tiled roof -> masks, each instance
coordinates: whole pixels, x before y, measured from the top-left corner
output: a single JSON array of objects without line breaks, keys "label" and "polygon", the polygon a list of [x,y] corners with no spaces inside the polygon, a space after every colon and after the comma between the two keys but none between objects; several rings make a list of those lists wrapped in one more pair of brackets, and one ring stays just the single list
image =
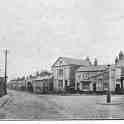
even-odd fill
[{"label": "tiled roof", "polygon": [[97,66],[93,66],[83,67],[79,67],[81,68],[77,69],[77,72],[82,72],[85,71],[83,72],[90,71],[102,71],[107,69],[108,68],[107,65],[99,65]]},{"label": "tiled roof", "polygon": [[59,62],[59,59],[62,59],[66,64],[71,65],[80,65],[89,66],[91,64],[87,61],[82,59],[78,59],[67,57],[59,57],[55,63],[54,62],[53,67],[55,65],[58,60]]}]

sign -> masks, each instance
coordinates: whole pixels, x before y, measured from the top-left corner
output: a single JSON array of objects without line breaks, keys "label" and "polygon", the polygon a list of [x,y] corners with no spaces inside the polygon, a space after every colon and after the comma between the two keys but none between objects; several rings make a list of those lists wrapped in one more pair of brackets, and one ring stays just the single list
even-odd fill
[{"label": "sign", "polygon": [[77,74],[77,79],[78,81],[89,80],[89,73],[88,73],[84,72],[86,73],[81,73]]},{"label": "sign", "polygon": [[89,74],[87,73],[83,73],[83,80],[88,80],[89,78]]}]

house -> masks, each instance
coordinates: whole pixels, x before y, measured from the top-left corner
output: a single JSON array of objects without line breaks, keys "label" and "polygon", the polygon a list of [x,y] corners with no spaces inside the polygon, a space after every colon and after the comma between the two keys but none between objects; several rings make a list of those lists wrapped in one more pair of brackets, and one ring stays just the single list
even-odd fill
[{"label": "house", "polygon": [[54,79],[54,91],[57,92],[61,91],[63,92],[68,91],[72,89],[74,90],[75,84],[75,71],[80,67],[90,66],[90,62],[82,59],[77,59],[65,57],[59,57],[52,66],[52,68]]}]

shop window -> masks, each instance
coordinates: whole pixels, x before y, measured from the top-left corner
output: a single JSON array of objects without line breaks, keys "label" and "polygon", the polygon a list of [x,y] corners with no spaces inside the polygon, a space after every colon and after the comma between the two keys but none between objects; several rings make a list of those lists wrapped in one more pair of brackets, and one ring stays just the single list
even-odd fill
[{"label": "shop window", "polygon": [[89,83],[83,83],[83,87],[81,88],[88,90],[89,88]]}]

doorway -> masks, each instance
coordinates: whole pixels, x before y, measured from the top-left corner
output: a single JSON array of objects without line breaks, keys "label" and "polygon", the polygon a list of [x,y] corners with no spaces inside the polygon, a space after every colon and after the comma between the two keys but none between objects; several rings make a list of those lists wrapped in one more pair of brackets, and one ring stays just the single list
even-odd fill
[{"label": "doorway", "polygon": [[93,86],[93,92],[96,92],[96,83],[94,83]]},{"label": "doorway", "polygon": [[31,82],[28,82],[28,84],[27,88],[29,92],[33,92],[33,87]]},{"label": "doorway", "polygon": [[116,92],[119,92],[120,90],[120,86],[121,88],[120,84],[116,84]]}]

